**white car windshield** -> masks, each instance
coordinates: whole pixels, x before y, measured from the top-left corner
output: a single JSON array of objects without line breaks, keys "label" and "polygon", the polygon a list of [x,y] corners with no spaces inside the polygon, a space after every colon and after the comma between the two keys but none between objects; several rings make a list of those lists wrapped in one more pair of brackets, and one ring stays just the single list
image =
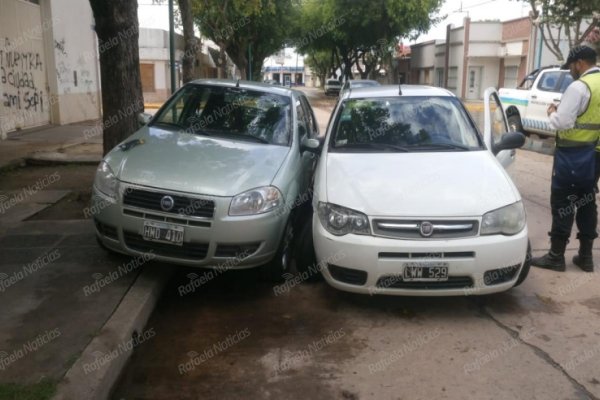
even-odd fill
[{"label": "white car windshield", "polygon": [[330,143],[330,151],[429,151],[478,150],[484,148],[481,139],[472,121],[458,99],[451,97],[407,96],[405,97],[357,99],[346,99],[338,112]]}]

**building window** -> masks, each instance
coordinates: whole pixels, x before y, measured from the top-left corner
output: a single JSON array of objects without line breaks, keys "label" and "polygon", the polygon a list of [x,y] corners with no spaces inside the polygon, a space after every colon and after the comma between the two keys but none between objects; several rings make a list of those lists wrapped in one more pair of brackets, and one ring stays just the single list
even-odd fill
[{"label": "building window", "polygon": [[518,67],[516,66],[507,66],[505,69],[504,78],[504,82],[503,86],[509,88],[516,88],[518,84]]},{"label": "building window", "polygon": [[154,66],[154,64],[140,64],[140,68],[142,87],[143,92],[146,93],[155,92]]}]

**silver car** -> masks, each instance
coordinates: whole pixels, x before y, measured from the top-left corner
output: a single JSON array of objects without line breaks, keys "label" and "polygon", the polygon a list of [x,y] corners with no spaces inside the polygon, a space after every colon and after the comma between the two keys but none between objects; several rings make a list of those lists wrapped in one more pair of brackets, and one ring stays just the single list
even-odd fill
[{"label": "silver car", "polygon": [[307,99],[301,92],[260,83],[217,80],[199,80],[188,84],[174,94],[146,125],[107,154],[98,167],[93,188],[92,207],[98,240],[107,249],[136,256],[152,253],[160,260],[182,265],[212,268],[240,269],[260,266],[264,276],[270,279],[279,279],[289,268],[297,225],[310,216],[310,187],[320,145],[316,120]]}]

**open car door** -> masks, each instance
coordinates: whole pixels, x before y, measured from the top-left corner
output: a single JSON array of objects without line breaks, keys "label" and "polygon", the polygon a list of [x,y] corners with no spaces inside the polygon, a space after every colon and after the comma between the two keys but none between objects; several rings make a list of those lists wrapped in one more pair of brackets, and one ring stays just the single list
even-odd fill
[{"label": "open car door", "polygon": [[484,95],[484,141],[488,149],[493,152],[498,160],[506,170],[515,162],[516,153],[516,149],[503,150],[497,151],[498,144],[501,142],[504,135],[510,132],[505,112],[502,107],[498,93],[494,88],[490,87],[485,90]]}]

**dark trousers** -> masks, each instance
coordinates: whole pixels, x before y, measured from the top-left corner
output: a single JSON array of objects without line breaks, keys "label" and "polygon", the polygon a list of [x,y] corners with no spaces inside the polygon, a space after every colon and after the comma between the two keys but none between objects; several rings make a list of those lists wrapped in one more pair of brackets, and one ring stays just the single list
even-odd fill
[{"label": "dark trousers", "polygon": [[597,151],[596,154],[596,160],[595,173],[596,191],[598,194],[599,189],[598,186],[598,182],[600,178],[600,152]]},{"label": "dark trousers", "polygon": [[570,236],[574,220],[576,221],[578,232],[577,239],[594,239],[598,236],[596,232],[597,219],[596,195],[593,188],[585,189],[553,189],[551,191],[552,226],[550,236],[567,240]]}]

